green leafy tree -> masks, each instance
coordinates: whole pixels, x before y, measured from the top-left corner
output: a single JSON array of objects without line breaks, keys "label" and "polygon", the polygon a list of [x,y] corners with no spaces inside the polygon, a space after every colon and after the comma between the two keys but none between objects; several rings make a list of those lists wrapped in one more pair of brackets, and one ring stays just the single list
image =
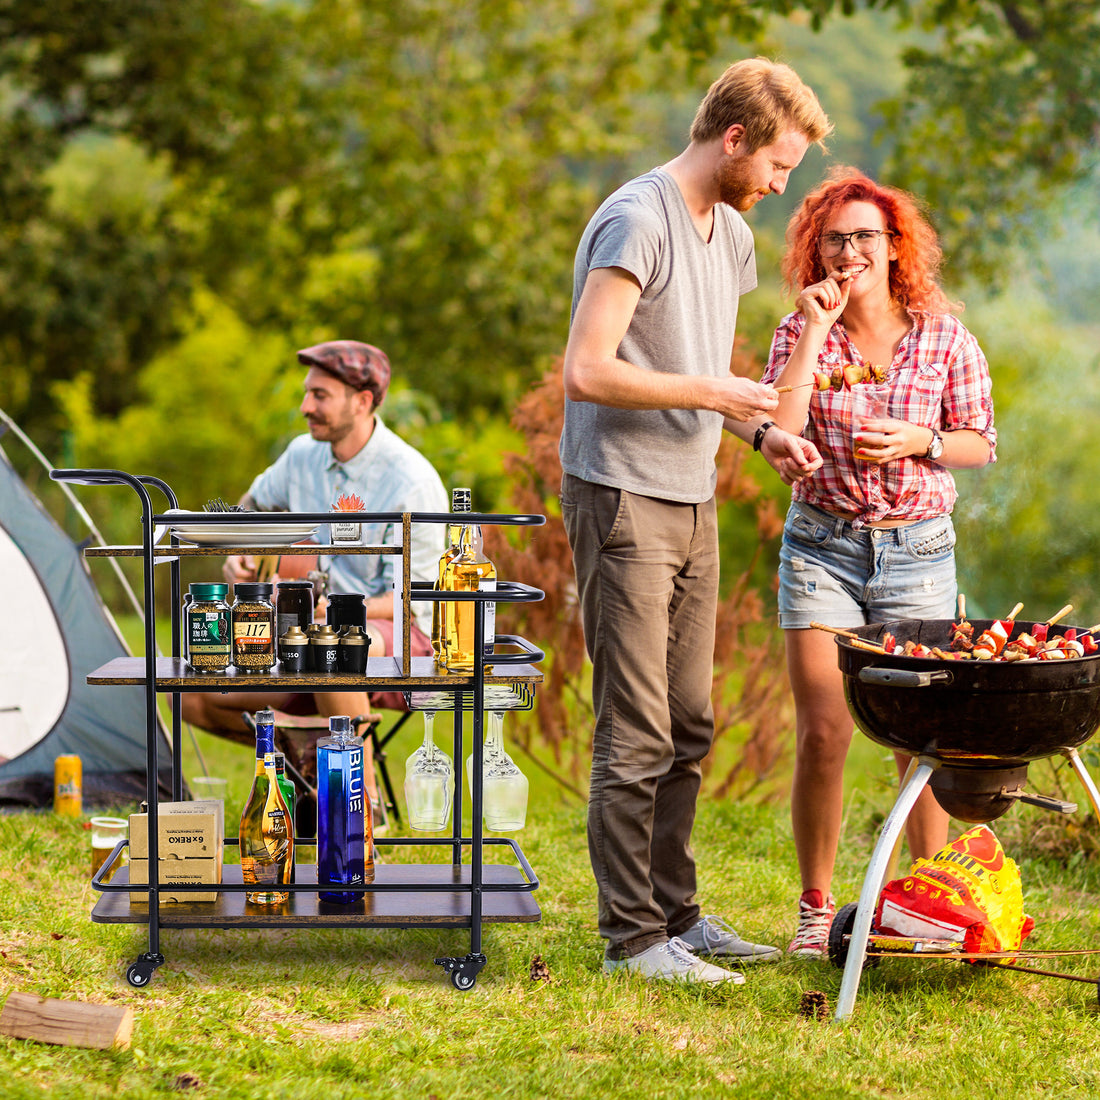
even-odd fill
[{"label": "green leafy tree", "polygon": [[9,410],[44,436],[62,427],[44,382],[89,373],[91,406],[99,413],[118,413],[130,399],[137,370],[180,335],[175,325],[195,286],[216,283],[226,270],[209,271],[200,263],[212,220],[208,212],[229,192],[241,233],[261,215],[307,122],[294,103],[298,86],[283,71],[293,61],[291,23],[277,8],[231,0],[63,0],[47,5],[7,0],[0,3],[0,143],[6,168],[0,180],[0,342],[6,385],[0,396]]},{"label": "green leafy tree", "polygon": [[650,19],[625,0],[578,5],[571,0],[550,0],[534,6],[503,0],[413,0],[400,4],[317,0],[305,29],[316,75],[338,108],[344,139],[330,165],[333,184],[323,196],[302,196],[316,218],[329,218],[329,244],[310,256],[306,291],[313,309],[303,318],[291,293],[281,294],[279,320],[308,340],[321,330],[370,333],[417,388],[429,390],[446,410],[480,407],[505,412],[565,339],[572,257],[580,231],[601,196],[587,166],[615,160],[649,142],[646,122],[656,116],[638,104],[638,92],[666,81],[661,56],[643,50]]},{"label": "green leafy tree", "polygon": [[838,19],[870,11],[888,12],[906,43],[900,58],[907,77],[904,91],[880,104],[895,147],[889,168],[890,179],[921,194],[933,207],[955,269],[1003,283],[1007,264],[1020,258],[1014,247],[1034,242],[1058,220],[1068,186],[1090,177],[1096,165],[1095,146],[1100,120],[1100,14],[1091,0],[748,0],[663,0],[661,36],[681,44],[698,63],[714,54],[723,33],[767,47],[784,34],[779,18],[808,18],[815,31]]},{"label": "green leafy tree", "polygon": [[210,290],[259,337],[277,331],[297,346],[336,336],[368,338],[386,348],[404,378],[432,395],[444,413],[478,407],[502,412],[564,340],[572,249],[600,193],[586,165],[613,163],[650,141],[646,111],[636,103],[639,88],[654,89],[675,70],[666,57],[643,49],[654,18],[626,0],[550,0],[537,8],[505,0],[251,2],[247,0],[64,0],[45,9],[24,0],[0,0],[0,145],[8,166],[0,187],[0,353],[12,368],[1,399],[31,428],[64,426],[41,381],[88,374],[91,409],[112,416],[125,409],[139,371],[182,337],[195,293]]}]

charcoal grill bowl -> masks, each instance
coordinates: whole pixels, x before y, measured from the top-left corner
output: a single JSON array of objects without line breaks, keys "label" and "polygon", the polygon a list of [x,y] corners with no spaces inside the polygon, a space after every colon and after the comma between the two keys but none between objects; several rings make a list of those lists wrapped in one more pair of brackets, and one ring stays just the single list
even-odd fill
[{"label": "charcoal grill bowl", "polygon": [[[951,768],[1004,769],[1022,765],[1086,743],[1100,725],[1100,654],[1062,661],[959,661],[875,654],[858,648],[848,639],[838,635],[838,659],[849,709],[860,730],[874,742],[908,754],[932,756]],[[851,633],[877,645],[888,630],[897,638],[949,649],[952,620],[900,620],[858,628]],[[889,682],[875,682],[888,674],[864,670],[885,670],[934,677],[926,686],[907,686],[904,676]],[[976,637],[993,620],[973,620]],[[1031,624],[1016,624],[1012,636],[1022,633]]]}]

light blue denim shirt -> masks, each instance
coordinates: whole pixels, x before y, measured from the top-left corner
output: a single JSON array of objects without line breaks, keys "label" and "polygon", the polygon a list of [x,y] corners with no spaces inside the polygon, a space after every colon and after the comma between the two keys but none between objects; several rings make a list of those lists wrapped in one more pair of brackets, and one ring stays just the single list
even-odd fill
[{"label": "light blue denim shirt", "polygon": [[[273,465],[256,477],[248,491],[259,510],[285,510],[295,512],[327,512],[340,494],[358,494],[368,512],[449,512],[449,501],[441,479],[428,460],[384,425],[376,414],[374,428],[367,445],[345,464],[335,461],[330,443],[314,441],[307,433],[294,439]],[[320,568],[328,568],[332,592],[362,592],[368,597],[389,594],[393,586],[393,556],[365,555],[322,556]],[[442,524],[423,524],[412,527],[411,566],[412,580],[436,582],[446,529]],[[364,524],[363,542],[370,545],[398,544],[399,524]],[[432,604],[413,603],[412,611],[422,629],[430,633]],[[316,533],[320,543],[329,543],[329,528],[323,524]]]}]

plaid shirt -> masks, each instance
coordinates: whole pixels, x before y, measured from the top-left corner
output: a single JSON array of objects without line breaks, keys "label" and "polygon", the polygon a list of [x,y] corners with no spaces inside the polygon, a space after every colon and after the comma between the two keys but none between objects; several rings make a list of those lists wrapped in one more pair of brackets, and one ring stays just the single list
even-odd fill
[{"label": "plaid shirt", "polygon": [[[894,518],[915,521],[950,513],[958,496],[953,475],[940,464],[910,456],[881,465],[857,460],[853,455],[851,419],[852,394],[848,388],[812,392],[804,436],[818,447],[825,464],[817,473],[794,484],[792,498],[852,518],[854,527]],[[988,440],[994,461],[996,440],[988,363],[975,339],[953,315],[913,312],[913,327],[902,340],[888,371],[887,382],[891,389],[888,417],[946,431],[971,428]],[[764,382],[775,382],[788,361],[804,324],[800,313],[786,316],[775,332]],[[829,332],[818,359],[822,370],[863,359],[838,320]]]}]

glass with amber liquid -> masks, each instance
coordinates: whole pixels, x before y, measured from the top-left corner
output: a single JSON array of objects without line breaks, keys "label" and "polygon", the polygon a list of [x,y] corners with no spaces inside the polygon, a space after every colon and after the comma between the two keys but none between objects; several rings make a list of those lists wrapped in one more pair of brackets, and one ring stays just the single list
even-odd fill
[{"label": "glass with amber liquid", "polygon": [[[125,839],[128,834],[128,823],[127,819],[96,816],[91,818],[91,873],[93,878],[109,857],[120,840]],[[127,862],[127,852],[123,847],[117,862],[121,866]]]},{"label": "glass with amber liquid", "polygon": [[[442,653],[440,661],[449,671],[468,672],[473,670],[475,657],[474,636],[476,617],[484,609],[484,649],[492,648],[495,636],[495,603],[491,601],[456,601],[447,604],[442,625]],[[448,591],[461,592],[496,591],[496,566],[484,555],[480,525],[466,524],[461,533],[461,551],[446,564],[440,586]]]},{"label": "glass with amber liquid", "polygon": [[289,892],[278,888],[292,882],[294,847],[292,818],[276,776],[274,745],[274,712],[268,709],[257,712],[255,717],[256,739],[256,762],[254,779],[241,817],[239,831],[240,858],[244,885],[256,888],[246,893],[246,901],[258,905],[280,905],[288,900]]},{"label": "glass with amber liquid", "polygon": [[[443,591],[447,567],[462,550],[461,536],[465,526],[460,522],[449,524],[447,528],[447,547],[440,559],[436,588]],[[443,648],[443,623],[447,612],[454,604],[433,603],[432,642],[433,652],[437,661],[441,661]],[[471,509],[471,490],[467,488],[454,488],[452,492],[452,514],[470,513]]]}]

